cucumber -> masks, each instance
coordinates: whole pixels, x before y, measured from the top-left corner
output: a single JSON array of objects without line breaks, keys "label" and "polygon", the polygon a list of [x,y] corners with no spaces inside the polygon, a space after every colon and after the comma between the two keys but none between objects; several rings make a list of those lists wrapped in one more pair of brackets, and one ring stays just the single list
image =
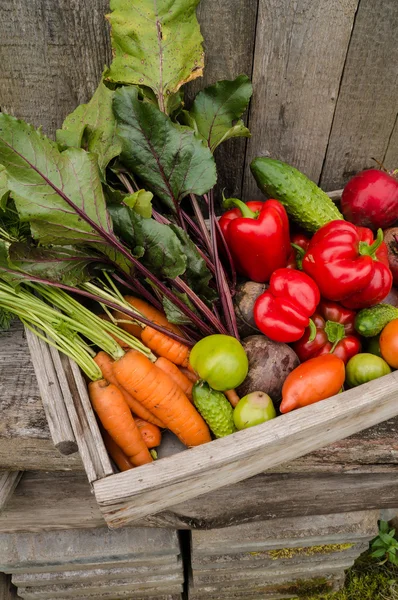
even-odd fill
[{"label": "cucumber", "polygon": [[228,435],[234,433],[236,429],[233,418],[233,408],[223,393],[212,389],[204,380],[199,380],[193,387],[192,393],[195,406],[206,422],[217,439]]},{"label": "cucumber", "polygon": [[295,168],[281,161],[264,157],[253,159],[251,166],[251,171],[260,190],[271,198],[275,198],[282,203],[289,214],[297,223],[310,232],[316,232],[320,227],[333,220],[344,220],[343,216],[329,197],[316,184]]},{"label": "cucumber", "polygon": [[379,304],[370,308],[363,309],[357,313],[355,321],[355,328],[358,333],[365,337],[372,337],[378,335],[390,321],[398,318],[398,308],[388,304]]}]

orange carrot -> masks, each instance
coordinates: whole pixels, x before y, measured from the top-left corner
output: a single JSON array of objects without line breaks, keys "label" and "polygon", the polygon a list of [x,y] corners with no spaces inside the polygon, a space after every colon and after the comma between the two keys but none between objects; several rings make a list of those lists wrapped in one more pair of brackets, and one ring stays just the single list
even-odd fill
[{"label": "orange carrot", "polygon": [[[181,334],[181,330],[176,325],[169,323],[164,313],[151,306],[148,302],[134,296],[127,295],[124,298],[128,303],[145,317],[156,324],[164,327],[177,334]],[[141,338],[142,332],[142,325],[136,324],[132,321],[131,323],[127,323],[121,322],[119,326],[136,337]],[[115,311],[114,315],[117,320],[124,321],[128,321],[132,319],[129,316],[120,311]]]},{"label": "orange carrot", "polygon": [[233,408],[235,408],[238,403],[240,399],[238,395],[234,389],[229,390],[225,391],[224,392],[225,396],[226,396]]},{"label": "orange carrot", "polygon": [[189,399],[192,402],[192,392],[193,384],[180,370],[174,363],[170,362],[167,358],[159,357],[155,363],[160,369],[169,375],[178,386],[179,386]]},{"label": "orange carrot", "polygon": [[139,418],[135,418],[135,422],[148,449],[154,448],[160,445],[162,437],[159,427]]},{"label": "orange carrot", "polygon": [[141,336],[142,342],[156,354],[159,356],[166,358],[171,362],[177,365],[188,366],[189,351],[189,347],[148,326],[142,331]]},{"label": "orange carrot", "polygon": [[[130,348],[130,346],[124,341],[119,338],[113,334],[109,332],[107,333],[113,338],[115,342],[119,345],[125,350]],[[105,314],[100,314],[99,317],[104,320],[109,322],[113,322],[109,316]],[[141,332],[141,327],[140,329],[140,334]]]},{"label": "orange carrot", "polygon": [[196,383],[199,379],[199,378],[196,373],[192,370],[185,367],[180,367],[182,366],[178,367],[182,374],[184,374],[192,383]]},{"label": "orange carrot", "polygon": [[207,425],[183,392],[170,377],[150,361],[146,356],[134,350],[129,350],[125,355],[114,363],[114,373],[119,383],[140,402],[163,422],[171,431],[175,433],[186,446],[195,446],[212,441]]},{"label": "orange carrot", "polygon": [[152,458],[143,440],[132,415],[130,409],[119,388],[103,379],[91,382],[88,387],[91,402],[104,428],[129,459],[134,466],[138,466],[152,462]]},{"label": "orange carrot", "polygon": [[160,427],[164,428],[163,423],[140,403],[130,394],[120,386],[113,372],[113,365],[114,361],[108,354],[103,351],[99,351],[95,357],[94,360],[99,367],[104,378],[111,383],[119,388],[122,392],[126,401],[132,412],[141,418]]},{"label": "orange carrot", "polygon": [[101,432],[104,442],[109,454],[120,471],[126,471],[135,467],[133,465],[128,458],[121,449],[112,438],[106,430],[101,427]]}]

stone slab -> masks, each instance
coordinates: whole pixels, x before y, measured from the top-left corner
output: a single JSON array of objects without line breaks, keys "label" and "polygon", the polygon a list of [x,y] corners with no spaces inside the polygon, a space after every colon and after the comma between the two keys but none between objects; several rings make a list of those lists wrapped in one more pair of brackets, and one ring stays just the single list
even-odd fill
[{"label": "stone slab", "polygon": [[298,547],[325,544],[353,542],[371,538],[377,535],[377,522],[379,511],[368,511],[278,519],[245,524],[221,529],[205,530],[192,530],[192,553],[194,561],[197,556],[207,556],[225,554],[232,554],[240,552],[273,549],[284,547]]},{"label": "stone slab", "polygon": [[173,530],[145,528],[125,528],[115,531],[110,531],[106,527],[86,530],[71,530],[34,533],[0,534],[0,571],[13,572],[14,567],[24,571],[26,568],[59,565],[68,565],[69,570],[74,569],[74,565],[120,561],[138,561],[142,564],[151,564],[152,558],[181,554],[177,532]]},{"label": "stone slab", "polygon": [[273,573],[276,570],[284,570],[288,571],[297,566],[306,566],[310,569],[314,565],[321,563],[333,564],[334,562],[345,561],[348,567],[352,564],[358,556],[368,548],[368,543],[359,543],[354,545],[350,548],[344,550],[326,553],[310,554],[305,555],[301,553],[289,557],[275,558],[271,558],[267,552],[260,552],[235,555],[226,555],[218,557],[218,560],[213,563],[209,562],[206,564],[192,564],[192,572],[194,581],[201,575],[212,576],[215,578],[221,575],[231,573],[254,573],[258,570],[268,570]]},{"label": "stone slab", "polygon": [[26,573],[12,574],[12,580],[14,585],[26,587],[60,584],[85,583],[128,578],[132,580],[136,577],[142,580],[146,577],[175,574],[173,573],[183,573],[183,567],[181,557],[173,564],[163,564],[147,566],[137,566],[105,568],[92,568],[84,570],[71,570],[60,572],[46,572],[30,574]]},{"label": "stone slab", "polygon": [[181,600],[181,594],[183,591],[183,585],[164,586],[150,590],[108,590],[101,593],[94,591],[89,591],[85,594],[71,592],[64,595],[57,594],[50,596],[26,595],[23,588],[18,590],[19,596],[25,600],[72,600],[76,598],[80,600],[147,600],[166,600],[169,598]]},{"label": "stone slab", "polygon": [[173,591],[178,591],[179,585],[184,583],[184,576],[182,572],[173,574],[147,577],[140,581],[136,578],[134,579],[118,579],[110,581],[98,581],[94,583],[57,584],[31,587],[19,587],[19,595],[26,599],[47,600],[47,599],[68,596],[72,598],[89,595],[96,595],[105,592],[111,591],[119,595],[119,592],[129,592],[131,596],[139,594],[146,591],[149,592],[155,591],[154,595],[160,590],[166,590],[171,587]]}]

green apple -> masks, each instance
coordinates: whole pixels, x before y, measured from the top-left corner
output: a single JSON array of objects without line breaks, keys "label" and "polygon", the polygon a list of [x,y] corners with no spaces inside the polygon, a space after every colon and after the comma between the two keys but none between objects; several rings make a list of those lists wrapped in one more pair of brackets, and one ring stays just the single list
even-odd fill
[{"label": "green apple", "polygon": [[234,422],[237,429],[239,430],[254,426],[265,422],[276,417],[277,415],[272,401],[269,395],[260,391],[256,391],[244,396],[238,403],[234,410]]}]

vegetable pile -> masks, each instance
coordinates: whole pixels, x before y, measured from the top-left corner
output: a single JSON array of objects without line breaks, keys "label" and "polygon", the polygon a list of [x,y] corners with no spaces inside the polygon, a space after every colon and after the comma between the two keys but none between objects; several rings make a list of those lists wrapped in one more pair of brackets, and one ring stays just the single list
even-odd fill
[{"label": "vegetable pile", "polygon": [[109,454],[121,472],[154,461],[164,428],[171,431],[189,448],[264,422],[389,373],[398,366],[398,307],[383,303],[397,278],[398,237],[393,226],[398,217],[398,185],[392,174],[374,170],[355,176],[343,192],[342,215],[331,199],[301,172],[280,161],[259,156],[250,167],[260,190],[271,199],[248,201],[223,197],[224,214],[217,218],[214,189],[218,177],[213,153],[226,139],[251,136],[242,119],[253,90],[246,75],[217,83],[199,92],[189,107],[184,100],[184,84],[202,75],[204,62],[201,34],[194,10],[199,1],[181,0],[155,12],[152,0],[142,0],[140,11],[122,0],[111,0],[110,22],[114,57],[91,100],[68,115],[54,142],[29,124],[4,113],[0,114],[0,315],[4,327],[13,314],[45,341],[75,360],[87,377],[90,396]]}]

